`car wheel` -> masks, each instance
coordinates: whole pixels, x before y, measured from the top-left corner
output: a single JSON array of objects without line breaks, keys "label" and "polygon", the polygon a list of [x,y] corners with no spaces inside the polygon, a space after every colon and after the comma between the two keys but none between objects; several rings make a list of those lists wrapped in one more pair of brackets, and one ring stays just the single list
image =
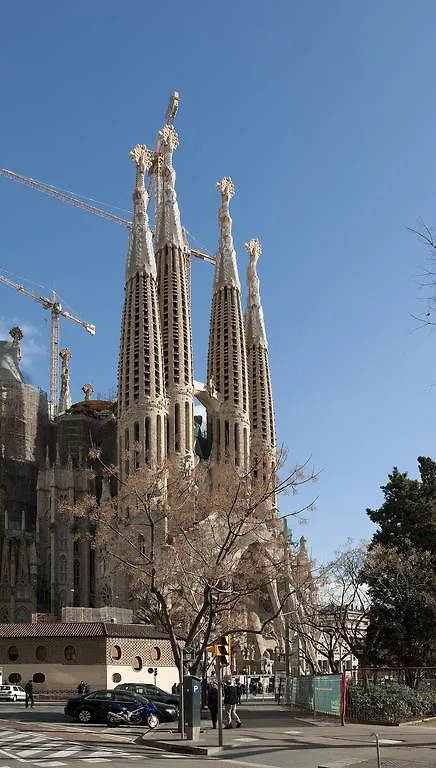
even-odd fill
[{"label": "car wheel", "polygon": [[146,719],[147,724],[149,728],[153,729],[157,727],[159,724],[159,718],[154,714],[149,714]]},{"label": "car wheel", "polygon": [[88,724],[92,719],[92,714],[89,709],[84,708],[79,711],[77,716],[80,723]]}]

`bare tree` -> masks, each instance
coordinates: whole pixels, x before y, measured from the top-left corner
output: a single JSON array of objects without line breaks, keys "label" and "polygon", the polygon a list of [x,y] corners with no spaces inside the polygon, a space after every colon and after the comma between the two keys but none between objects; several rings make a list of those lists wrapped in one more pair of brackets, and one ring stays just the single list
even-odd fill
[{"label": "bare tree", "polygon": [[[274,467],[265,477],[263,457],[247,472],[238,473],[229,466],[203,462],[193,469],[188,459],[179,466],[164,464],[154,468],[144,465],[122,481],[115,467],[104,465],[98,448],[89,452],[96,472],[102,475],[107,489],[100,500],[89,494],[65,511],[86,523],[91,544],[129,584],[132,597],[140,604],[149,621],[158,624],[168,633],[176,663],[180,664],[180,640],[196,651],[190,670],[197,670],[207,648],[222,634],[263,631],[268,623],[278,616],[284,600],[256,630],[250,624],[247,605],[263,595],[282,573],[285,564],[283,540],[276,507],[277,498],[287,493],[294,494],[301,485],[316,479],[313,473],[306,473],[306,466],[297,466],[281,480]],[[117,481],[118,495],[110,498],[107,488],[108,481]],[[296,517],[302,510],[295,510],[289,514]]]},{"label": "bare tree", "polygon": [[305,641],[310,642],[317,655],[327,660],[330,671],[341,672],[344,661],[353,656],[359,658],[364,650],[366,630],[368,625],[369,603],[367,589],[362,578],[362,574],[367,549],[365,544],[342,552],[328,565],[322,569],[316,581],[317,599],[305,606],[304,621],[299,627],[299,633],[302,639],[302,654],[312,667],[312,658],[305,654]]}]

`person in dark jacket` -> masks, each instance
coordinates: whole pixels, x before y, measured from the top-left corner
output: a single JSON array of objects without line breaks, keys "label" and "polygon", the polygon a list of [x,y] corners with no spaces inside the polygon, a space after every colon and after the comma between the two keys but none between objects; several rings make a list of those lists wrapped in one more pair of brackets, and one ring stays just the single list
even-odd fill
[{"label": "person in dark jacket", "polygon": [[25,707],[28,708],[30,703],[30,707],[33,708],[34,704],[34,700],[33,685],[32,680],[30,680],[26,683],[25,688]]},{"label": "person in dark jacket", "polygon": [[208,688],[207,693],[207,705],[209,709],[213,728],[216,729],[217,722],[218,708],[218,689],[215,683],[211,683]]},{"label": "person in dark jacket", "polygon": [[224,702],[226,709],[225,714],[226,724],[225,728],[233,728],[232,719],[236,720],[236,726],[237,728],[241,727],[241,721],[237,713],[238,691],[234,682],[230,682],[225,686],[224,693]]}]

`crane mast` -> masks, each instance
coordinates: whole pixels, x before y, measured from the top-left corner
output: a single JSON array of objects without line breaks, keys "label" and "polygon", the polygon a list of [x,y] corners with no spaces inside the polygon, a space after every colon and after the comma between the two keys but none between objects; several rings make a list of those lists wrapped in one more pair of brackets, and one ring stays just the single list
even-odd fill
[{"label": "crane mast", "polygon": [[85,329],[88,333],[94,336],[96,331],[95,325],[83,321],[63,309],[54,290],[51,297],[40,296],[18,283],[3,275],[0,275],[0,281],[37,302],[46,310],[50,312],[51,317],[50,340],[50,378],[49,401],[49,414],[52,421],[56,418],[58,410],[59,380],[59,318],[62,317],[71,321]]}]

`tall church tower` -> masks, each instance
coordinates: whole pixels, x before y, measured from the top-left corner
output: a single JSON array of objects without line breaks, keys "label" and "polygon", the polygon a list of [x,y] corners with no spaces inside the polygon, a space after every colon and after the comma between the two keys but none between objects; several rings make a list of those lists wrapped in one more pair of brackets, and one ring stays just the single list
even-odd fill
[{"label": "tall church tower", "polygon": [[137,145],[129,155],[136,165],[136,182],[133,196],[134,212],[133,228],[130,238],[127,258],[124,306],[123,312],[118,382],[118,451],[121,480],[137,467],[145,462],[151,466],[162,461],[165,456],[165,424],[167,413],[160,318],[157,291],[157,276],[152,235],[149,225],[147,210],[149,196],[144,185],[144,175],[151,167],[155,155],[143,145]]},{"label": "tall church tower", "polygon": [[168,122],[158,134],[156,222],[155,244],[158,275],[158,287],[166,392],[168,399],[168,416],[166,430],[167,455],[170,459],[177,457],[193,459],[193,393],[192,340],[191,319],[186,267],[189,251],[182,228],[175,187],[175,172],[172,162],[173,153],[179,143],[177,134],[172,124],[173,113],[167,116]]},{"label": "tall church tower", "polygon": [[208,359],[208,386],[216,388],[220,404],[218,412],[213,415],[213,423],[208,425],[208,431],[212,430],[213,456],[217,462],[223,463],[228,461],[238,467],[247,468],[249,463],[249,403],[245,335],[241,304],[240,284],[232,235],[232,221],[229,211],[229,202],[234,193],[234,187],[230,177],[225,177],[216,185],[222,197],[219,213],[220,237],[216,263],[211,316]]},{"label": "tall church tower", "polygon": [[263,481],[267,481],[275,467],[276,438],[275,433],[275,424],[269,361],[268,347],[259,287],[259,280],[256,269],[257,262],[261,253],[261,246],[258,239],[253,239],[244,245],[250,257],[247,273],[248,281],[248,298],[245,321],[249,389],[250,395],[251,457],[254,464],[261,461],[262,465],[256,471],[263,474]]}]

